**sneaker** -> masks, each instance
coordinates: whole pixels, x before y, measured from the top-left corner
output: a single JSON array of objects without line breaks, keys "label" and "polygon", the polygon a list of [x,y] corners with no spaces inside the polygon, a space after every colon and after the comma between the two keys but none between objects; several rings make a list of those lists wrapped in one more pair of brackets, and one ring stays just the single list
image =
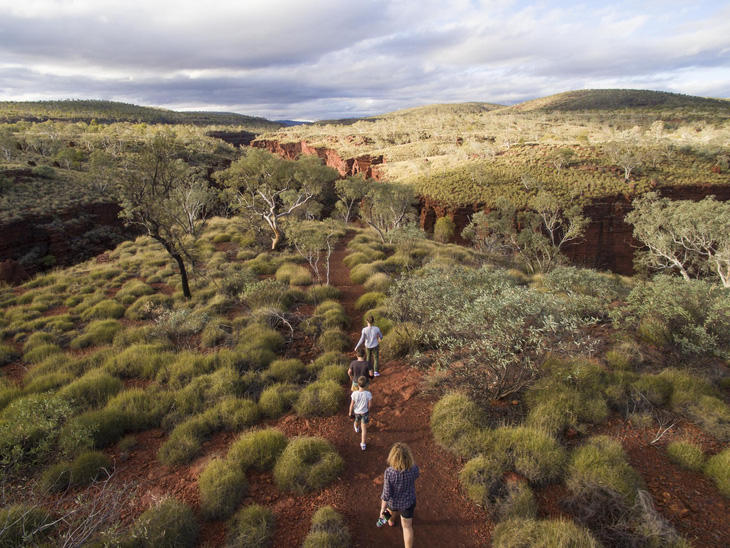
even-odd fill
[{"label": "sneaker", "polygon": [[365,443],[361,443],[360,446],[363,451],[366,450],[366,445]]},{"label": "sneaker", "polygon": [[356,422],[354,425],[354,431],[357,433],[361,432],[360,431],[360,429]]},{"label": "sneaker", "polygon": [[379,377],[380,375],[380,373],[376,371],[375,373],[374,371],[374,377]]}]

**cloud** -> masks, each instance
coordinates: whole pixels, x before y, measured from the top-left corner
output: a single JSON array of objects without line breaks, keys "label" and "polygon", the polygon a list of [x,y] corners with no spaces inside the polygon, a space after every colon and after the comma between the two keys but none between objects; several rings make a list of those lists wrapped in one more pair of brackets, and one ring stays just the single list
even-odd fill
[{"label": "cloud", "polygon": [[600,4],[568,1],[414,0],[269,0],[265,2],[220,1],[212,4],[166,0],[107,0],[103,3],[90,0],[0,0],[0,99],[98,98],[186,109],[228,110],[276,118],[327,118],[367,114],[437,102],[481,101],[511,103],[582,87],[648,87],[701,95],[730,96],[727,74],[730,66],[730,9],[721,3],[648,0],[640,5],[626,1]]}]

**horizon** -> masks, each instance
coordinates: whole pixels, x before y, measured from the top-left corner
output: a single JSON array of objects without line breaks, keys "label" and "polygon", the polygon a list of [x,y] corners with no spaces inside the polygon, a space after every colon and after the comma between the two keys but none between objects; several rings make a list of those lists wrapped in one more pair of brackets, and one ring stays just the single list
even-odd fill
[{"label": "horizon", "polygon": [[359,2],[331,0],[290,1],[274,0],[265,6],[223,2],[205,8],[194,2],[115,0],[99,5],[90,1],[27,0],[23,4],[0,0],[5,16],[0,30],[0,101],[99,99],[180,111],[228,112],[277,120],[310,121],[365,117],[426,105],[477,102],[511,105],[564,92],[586,89],[642,89],[721,99],[730,98],[730,5],[707,0],[689,4],[673,0],[651,0],[637,7],[625,0],[597,6],[575,1],[528,1],[458,0],[446,6],[434,0],[416,2],[412,0]]}]

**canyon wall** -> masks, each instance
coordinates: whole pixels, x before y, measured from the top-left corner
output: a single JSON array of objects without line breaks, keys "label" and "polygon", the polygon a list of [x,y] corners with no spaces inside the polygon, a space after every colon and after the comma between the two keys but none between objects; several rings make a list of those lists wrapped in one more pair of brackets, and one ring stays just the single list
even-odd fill
[{"label": "canyon wall", "polygon": [[346,177],[362,173],[366,178],[381,179],[377,166],[384,162],[383,156],[362,155],[355,158],[344,159],[334,150],[324,147],[313,147],[304,141],[288,143],[281,143],[275,140],[260,140],[252,142],[251,146],[264,149],[290,160],[297,160],[302,154],[316,156],[323,160],[324,164],[338,171],[341,177]]}]

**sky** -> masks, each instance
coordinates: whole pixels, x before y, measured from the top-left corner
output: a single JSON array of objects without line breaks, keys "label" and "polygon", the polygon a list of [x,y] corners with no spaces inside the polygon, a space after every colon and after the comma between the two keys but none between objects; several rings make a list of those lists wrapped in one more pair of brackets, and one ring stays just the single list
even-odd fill
[{"label": "sky", "polygon": [[509,105],[570,90],[604,88],[647,89],[730,99],[730,1],[681,0],[606,1],[432,0],[142,0],[0,0],[0,100],[101,99],[181,110],[227,111],[273,119],[317,120],[378,114],[425,104],[477,101]]}]

